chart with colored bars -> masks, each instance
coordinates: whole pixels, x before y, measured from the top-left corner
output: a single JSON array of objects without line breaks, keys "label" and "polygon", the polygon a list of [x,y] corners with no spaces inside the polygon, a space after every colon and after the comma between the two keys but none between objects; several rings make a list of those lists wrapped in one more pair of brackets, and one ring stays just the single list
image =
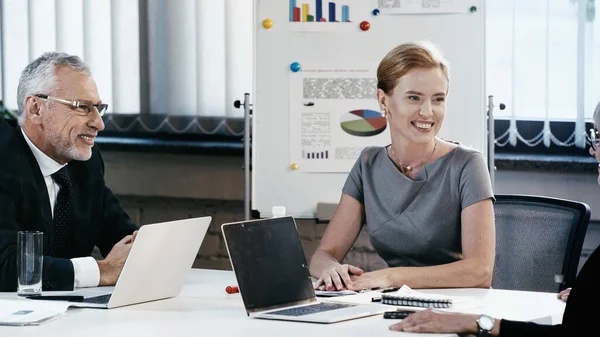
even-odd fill
[{"label": "chart with colored bars", "polygon": [[328,149],[323,151],[313,151],[311,152],[307,151],[303,151],[303,158],[308,159],[329,159]]},{"label": "chart with colored bars", "polygon": [[323,0],[315,0],[315,9],[314,16],[311,12],[311,6],[307,3],[298,4],[296,0],[289,0],[289,22],[350,22],[350,7],[346,5],[341,5],[341,19],[336,16],[337,6],[336,2],[327,2],[328,15],[324,14]]},{"label": "chart with colored bars", "polygon": [[382,116],[380,112],[372,110],[368,110],[354,110],[344,114],[341,118],[341,129],[350,135],[362,137],[368,137],[377,135],[383,132],[386,128],[386,118]]}]

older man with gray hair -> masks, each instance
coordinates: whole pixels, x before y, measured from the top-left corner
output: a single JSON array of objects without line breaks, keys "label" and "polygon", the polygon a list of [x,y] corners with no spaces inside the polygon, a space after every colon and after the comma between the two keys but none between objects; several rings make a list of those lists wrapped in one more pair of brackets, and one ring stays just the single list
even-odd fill
[{"label": "older man with gray hair", "polygon": [[[97,87],[89,68],[79,57],[51,51],[42,55],[29,64],[22,72],[17,93],[19,114],[18,122],[0,120],[0,224],[0,291],[15,291],[17,287],[17,231],[44,231],[42,290],[70,290],[74,288],[115,284],[131,248],[137,229],[104,181],[104,164],[100,153],[94,142],[98,133],[104,129],[102,117],[108,106],[100,100]],[[97,261],[90,256],[94,246],[98,246],[105,259]]]}]

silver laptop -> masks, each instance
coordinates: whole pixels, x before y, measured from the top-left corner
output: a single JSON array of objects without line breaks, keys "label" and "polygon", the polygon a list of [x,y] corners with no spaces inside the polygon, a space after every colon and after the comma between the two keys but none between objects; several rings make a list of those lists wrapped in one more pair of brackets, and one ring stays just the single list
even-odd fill
[{"label": "silver laptop", "polygon": [[308,265],[301,244],[294,219],[290,217],[275,218],[222,224],[222,230],[232,266],[236,276],[240,293],[248,316],[258,318],[321,323],[331,323],[379,314],[386,310],[380,306],[322,302],[317,299],[309,276]]},{"label": "silver laptop", "polygon": [[211,216],[160,223],[145,225],[140,228],[123,268],[119,278],[112,292],[101,294],[104,287],[86,290],[80,290],[68,293],[68,295],[81,295],[85,297],[82,302],[72,302],[72,307],[112,308],[173,297],[179,294],[183,286],[211,222]]}]

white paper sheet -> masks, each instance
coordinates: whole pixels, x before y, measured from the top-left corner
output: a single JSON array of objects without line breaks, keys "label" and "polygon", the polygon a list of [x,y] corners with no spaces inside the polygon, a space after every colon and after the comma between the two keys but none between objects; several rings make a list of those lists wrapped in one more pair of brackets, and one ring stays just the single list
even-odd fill
[{"label": "white paper sheet", "polygon": [[16,299],[14,300],[0,300],[0,325],[18,326],[33,325],[38,325],[44,323],[61,316],[66,312],[70,304],[68,302],[56,301],[38,301],[23,299],[22,300]]},{"label": "white paper sheet", "polygon": [[362,150],[368,146],[385,146],[391,142],[385,118],[381,115],[376,97],[376,76],[374,71],[362,68],[344,68],[340,69],[324,68],[309,68],[290,75],[290,165],[295,163],[299,172],[349,172]]},{"label": "white paper sheet", "polygon": [[431,14],[454,13],[468,13],[472,6],[472,1],[462,0],[378,0],[378,8],[381,14],[426,14],[431,13]]},{"label": "white paper sheet", "polygon": [[327,291],[315,290],[315,295],[318,297],[336,297],[340,296],[353,295],[357,294],[357,292],[349,290],[337,291]]}]

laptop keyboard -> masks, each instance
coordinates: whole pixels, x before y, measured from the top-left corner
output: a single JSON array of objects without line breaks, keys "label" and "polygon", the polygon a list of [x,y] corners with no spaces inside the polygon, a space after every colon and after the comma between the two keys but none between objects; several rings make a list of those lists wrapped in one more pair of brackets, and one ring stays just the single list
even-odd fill
[{"label": "laptop keyboard", "polygon": [[85,303],[104,304],[108,303],[109,300],[112,294],[105,294],[107,295],[103,295],[86,298],[82,301]]},{"label": "laptop keyboard", "polygon": [[275,311],[264,314],[269,315],[273,315],[296,316],[302,316],[322,312],[356,306],[352,304],[330,303],[326,302],[322,302],[312,305],[292,308]]}]

